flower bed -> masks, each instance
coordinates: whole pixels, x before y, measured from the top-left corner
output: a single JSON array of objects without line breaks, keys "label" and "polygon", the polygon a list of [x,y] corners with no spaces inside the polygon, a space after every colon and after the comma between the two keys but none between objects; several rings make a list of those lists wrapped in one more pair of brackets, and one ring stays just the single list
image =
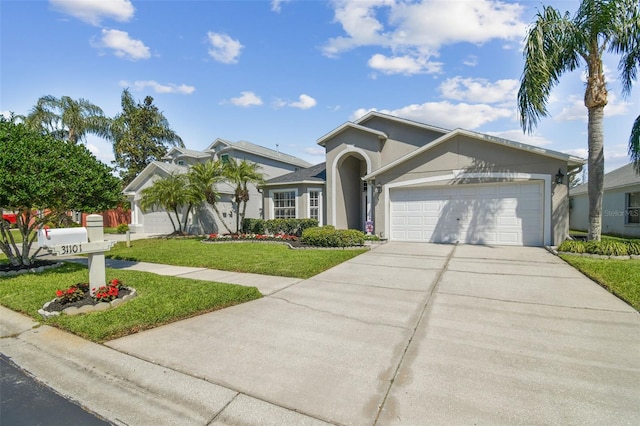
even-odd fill
[{"label": "flower bed", "polygon": [[255,234],[251,233],[241,234],[218,234],[214,233],[208,235],[206,240],[211,241],[225,241],[234,240],[253,241],[251,240],[260,241],[298,241],[299,239],[296,235],[280,234]]},{"label": "flower bed", "polygon": [[123,282],[117,279],[114,279],[104,286],[92,289],[94,291],[89,291],[89,283],[79,283],[66,289],[56,291],[56,298],[51,301],[44,304],[43,308],[38,311],[45,319],[64,313],[68,315],[74,315],[105,310],[118,306],[135,297],[137,294],[135,289],[124,286]]}]

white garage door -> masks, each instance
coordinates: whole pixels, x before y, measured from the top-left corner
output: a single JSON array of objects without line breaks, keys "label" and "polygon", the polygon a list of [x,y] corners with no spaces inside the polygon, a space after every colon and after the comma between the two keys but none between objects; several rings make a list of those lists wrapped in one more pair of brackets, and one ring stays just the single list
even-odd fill
[{"label": "white garage door", "polygon": [[535,246],[543,244],[543,189],[542,182],[493,184],[401,189],[392,189],[390,193],[391,226],[390,239],[397,241],[411,241],[480,244],[513,245],[528,245]]}]

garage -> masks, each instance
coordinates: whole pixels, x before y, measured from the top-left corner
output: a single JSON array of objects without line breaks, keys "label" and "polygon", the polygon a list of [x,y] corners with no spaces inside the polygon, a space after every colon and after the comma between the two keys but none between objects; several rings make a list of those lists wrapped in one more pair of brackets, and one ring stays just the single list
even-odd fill
[{"label": "garage", "polygon": [[504,183],[471,185],[466,184],[432,187],[393,188],[390,192],[390,239],[394,241],[412,241],[421,242],[483,244],[530,246],[543,246],[543,222],[544,208],[543,185],[541,181],[524,181]]}]

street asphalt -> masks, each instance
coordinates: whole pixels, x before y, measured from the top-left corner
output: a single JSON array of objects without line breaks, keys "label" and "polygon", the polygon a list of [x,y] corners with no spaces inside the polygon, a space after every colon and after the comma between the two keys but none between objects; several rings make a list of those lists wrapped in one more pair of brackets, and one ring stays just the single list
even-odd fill
[{"label": "street asphalt", "polygon": [[41,382],[115,424],[140,425],[291,425],[352,424],[356,425],[497,424],[640,424],[640,314],[543,248],[391,243],[376,248],[307,280],[288,279],[130,262],[111,262],[111,266],[200,279],[257,286],[266,297],[98,345],[48,326],[42,326],[21,315],[0,307],[0,352]]}]

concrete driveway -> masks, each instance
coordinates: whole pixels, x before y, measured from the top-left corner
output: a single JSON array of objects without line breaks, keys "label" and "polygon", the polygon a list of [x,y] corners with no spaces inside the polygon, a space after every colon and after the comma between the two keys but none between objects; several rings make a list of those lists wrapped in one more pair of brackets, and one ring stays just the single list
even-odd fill
[{"label": "concrete driveway", "polygon": [[[108,346],[134,356],[208,381],[239,393],[215,419],[223,425],[251,419],[265,424],[275,406],[308,416],[289,418],[291,424],[328,422],[338,424],[640,424],[640,314],[543,249],[398,243],[388,243],[323,273],[258,300],[109,342]],[[273,424],[287,424],[283,418]]]}]

